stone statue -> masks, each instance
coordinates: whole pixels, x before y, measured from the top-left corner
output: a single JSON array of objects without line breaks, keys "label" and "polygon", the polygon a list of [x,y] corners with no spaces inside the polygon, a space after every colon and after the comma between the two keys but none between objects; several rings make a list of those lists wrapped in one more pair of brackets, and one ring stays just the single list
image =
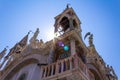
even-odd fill
[{"label": "stone statue", "polygon": [[39,28],[37,28],[37,29],[33,36],[30,40],[30,42],[34,42],[36,39],[39,33]]},{"label": "stone statue", "polygon": [[89,37],[89,46],[94,46],[93,41],[93,33],[92,35],[89,31],[88,34],[87,32],[84,38],[85,40],[88,35]]},{"label": "stone statue", "polygon": [[39,32],[39,28],[37,28],[37,29],[33,36],[30,40],[30,45],[35,48],[39,47],[37,46],[38,42],[37,37],[40,31]]},{"label": "stone statue", "polygon": [[67,4],[66,8],[68,9],[70,4]]},{"label": "stone statue", "polygon": [[116,74],[115,74],[114,70],[112,66],[110,66],[110,69],[114,78],[117,79],[118,79]]},{"label": "stone statue", "polygon": [[106,70],[106,75],[109,79],[111,75],[110,72],[111,71],[109,65],[107,65]]},{"label": "stone statue", "polygon": [[92,46],[93,46],[93,35],[92,33],[89,37],[89,45]]},{"label": "stone statue", "polygon": [[107,72],[107,76],[110,80],[112,77],[112,80],[118,80],[117,76],[114,71],[112,67],[112,66],[107,65],[106,72]]},{"label": "stone statue", "polygon": [[42,44],[44,43],[42,39],[40,39],[40,45],[44,45]]}]

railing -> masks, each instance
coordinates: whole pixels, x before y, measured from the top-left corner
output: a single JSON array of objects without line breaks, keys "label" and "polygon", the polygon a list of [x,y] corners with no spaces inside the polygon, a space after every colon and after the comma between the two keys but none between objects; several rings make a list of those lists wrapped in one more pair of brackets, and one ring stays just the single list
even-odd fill
[{"label": "railing", "polygon": [[84,75],[85,77],[85,75],[88,76],[88,77],[93,79],[94,80],[94,76],[92,74],[87,68],[86,66],[79,57],[75,54],[75,55],[69,57],[62,60],[58,60],[57,62],[50,64],[46,66],[42,66],[42,78],[46,78],[52,76],[63,73],[64,72],[69,70],[78,69],[79,68],[82,72]]}]

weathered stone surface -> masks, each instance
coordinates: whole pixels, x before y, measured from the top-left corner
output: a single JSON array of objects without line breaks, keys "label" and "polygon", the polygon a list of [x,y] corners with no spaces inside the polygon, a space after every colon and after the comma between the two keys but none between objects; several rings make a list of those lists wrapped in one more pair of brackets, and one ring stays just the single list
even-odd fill
[{"label": "weathered stone surface", "polygon": [[[16,49],[16,46],[11,49],[10,54],[7,55],[4,59],[6,63],[6,64],[2,70],[0,72],[0,80],[118,80],[117,75],[116,75],[112,66],[107,66],[102,58],[98,53],[95,48],[93,41],[93,34],[90,34],[89,39],[89,46],[87,47],[83,41],[82,38],[81,31],[82,33],[81,27],[81,23],[79,19],[73,9],[74,8],[69,8],[68,4],[66,8],[60,15],[59,15],[55,17],[55,25],[54,23],[55,30],[55,34],[58,33],[60,33],[54,39],[45,43],[41,40],[43,39],[38,40],[37,37],[39,33],[39,29],[36,30],[33,36],[30,40],[30,42],[28,45],[27,42],[28,35],[19,42],[25,42],[24,45],[24,47],[20,46],[17,46],[18,52],[12,51]],[[64,44],[63,46],[59,46],[58,44],[60,40]],[[68,50],[64,50],[64,45],[66,45],[70,48]],[[60,57],[60,55],[64,55],[65,54],[69,55],[66,57]]]}]

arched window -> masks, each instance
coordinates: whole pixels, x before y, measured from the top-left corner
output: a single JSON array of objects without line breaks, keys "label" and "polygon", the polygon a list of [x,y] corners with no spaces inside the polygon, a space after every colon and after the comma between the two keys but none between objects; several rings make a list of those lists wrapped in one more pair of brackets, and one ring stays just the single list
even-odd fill
[{"label": "arched window", "polygon": [[65,32],[70,26],[69,25],[69,21],[67,17],[63,17],[61,21],[60,20],[60,24],[63,32],[64,31]]}]

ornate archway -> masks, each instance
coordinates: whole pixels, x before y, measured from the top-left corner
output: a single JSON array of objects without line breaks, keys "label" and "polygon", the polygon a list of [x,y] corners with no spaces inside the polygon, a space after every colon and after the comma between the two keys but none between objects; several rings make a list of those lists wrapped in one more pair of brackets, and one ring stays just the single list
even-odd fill
[{"label": "ornate archway", "polygon": [[[39,54],[32,54],[30,55],[25,57],[19,60],[19,59],[11,64],[13,64],[14,65],[10,68],[9,69],[9,70],[4,71],[4,74],[1,79],[4,80],[8,80],[9,79],[17,73],[15,72],[17,72],[24,67],[30,64],[35,64],[42,63],[46,63],[46,60],[43,60],[43,58],[46,59],[45,56],[43,56]],[[17,62],[17,63],[16,64],[16,62]],[[11,65],[10,64],[10,66],[11,66]]]}]

